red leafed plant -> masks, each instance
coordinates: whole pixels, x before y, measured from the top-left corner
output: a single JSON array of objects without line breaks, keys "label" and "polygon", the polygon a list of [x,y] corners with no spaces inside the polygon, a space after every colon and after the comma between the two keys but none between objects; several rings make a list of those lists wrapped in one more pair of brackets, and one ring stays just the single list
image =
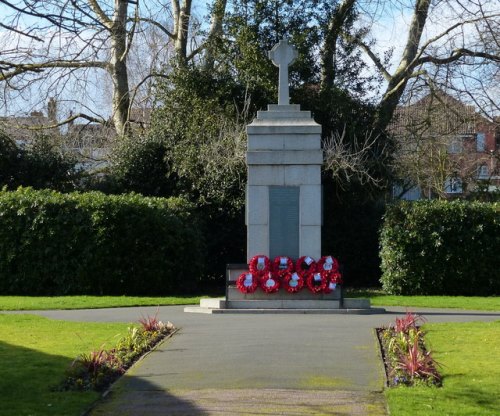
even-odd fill
[{"label": "red leafed plant", "polygon": [[435,368],[436,364],[432,358],[430,352],[422,351],[419,346],[419,339],[416,337],[412,343],[408,345],[408,350],[399,356],[398,363],[396,364],[396,368],[405,372],[409,376],[411,381],[418,379],[431,379],[435,381],[440,381],[440,376]]},{"label": "red leafed plant", "polygon": [[402,332],[407,333],[411,329],[417,329],[418,324],[422,324],[426,321],[421,315],[417,315],[411,312],[407,311],[403,318],[396,318],[396,320],[394,328],[396,332]]},{"label": "red leafed plant", "polygon": [[164,323],[158,319],[158,315],[159,309],[158,307],[157,310],[154,316],[152,316],[146,315],[148,316],[140,318],[138,321],[142,326],[143,330],[147,332],[158,332],[162,331],[165,327]]}]

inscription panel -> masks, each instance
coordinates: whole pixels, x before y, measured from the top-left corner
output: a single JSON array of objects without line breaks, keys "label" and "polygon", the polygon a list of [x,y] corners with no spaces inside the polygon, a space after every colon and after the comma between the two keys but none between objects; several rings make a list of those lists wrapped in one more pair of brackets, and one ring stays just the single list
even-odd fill
[{"label": "inscription panel", "polygon": [[299,206],[300,194],[300,187],[295,187],[271,186],[269,189],[269,205],[270,209],[269,222],[269,253],[271,260],[277,256],[287,256],[296,259],[299,257],[299,226],[300,210]]}]

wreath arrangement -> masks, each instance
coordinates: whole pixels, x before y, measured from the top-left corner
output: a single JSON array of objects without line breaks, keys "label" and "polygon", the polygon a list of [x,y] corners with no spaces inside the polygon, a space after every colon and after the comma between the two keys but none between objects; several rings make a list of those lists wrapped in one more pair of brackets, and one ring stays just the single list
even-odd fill
[{"label": "wreath arrangement", "polygon": [[304,284],[304,280],[299,274],[295,272],[291,273],[292,272],[288,272],[284,274],[283,273],[282,282],[283,287],[287,292],[292,293],[296,293],[298,292],[303,288]]},{"label": "wreath arrangement", "polygon": [[298,259],[295,264],[289,257],[283,256],[277,256],[272,262],[266,255],[256,255],[249,261],[249,272],[244,273],[239,276],[236,282],[236,286],[241,293],[254,293],[259,286],[265,293],[273,293],[278,291],[281,286],[289,293],[297,293],[306,286],[312,293],[330,293],[337,288],[337,285],[342,284],[342,276],[339,270],[339,262],[332,256],[323,256],[317,263],[311,256],[303,256]]},{"label": "wreath arrangement", "polygon": [[249,269],[251,273],[265,273],[270,271],[270,261],[268,257],[264,255],[255,255],[250,261],[249,265]]},{"label": "wreath arrangement", "polygon": [[266,272],[261,278],[261,288],[264,292],[269,293],[273,293],[278,291],[280,286],[280,282],[278,278],[275,274],[271,272]]},{"label": "wreath arrangement", "polygon": [[272,264],[272,270],[273,272],[282,276],[287,273],[290,273],[294,271],[294,264],[292,260],[288,257],[284,256],[277,256],[274,260]]},{"label": "wreath arrangement", "polygon": [[324,291],[327,286],[327,280],[323,273],[316,272],[310,272],[306,274],[305,281],[308,288],[311,292],[317,294]]},{"label": "wreath arrangement", "polygon": [[312,273],[316,271],[316,263],[314,259],[309,256],[302,256],[297,260],[296,265],[296,272],[301,275],[303,276],[307,273]]},{"label": "wreath arrangement", "polygon": [[254,293],[259,285],[259,279],[257,275],[253,273],[242,273],[238,278],[236,282],[236,286],[240,292],[245,293]]}]

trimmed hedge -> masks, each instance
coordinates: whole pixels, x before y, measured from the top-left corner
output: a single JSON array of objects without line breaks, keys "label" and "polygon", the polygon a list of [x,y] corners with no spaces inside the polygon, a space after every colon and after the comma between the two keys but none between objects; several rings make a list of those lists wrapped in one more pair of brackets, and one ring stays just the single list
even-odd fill
[{"label": "trimmed hedge", "polygon": [[382,284],[385,291],[393,294],[410,295],[477,295],[484,296],[500,294],[500,204],[460,201],[435,201],[402,202],[388,207],[381,233]]},{"label": "trimmed hedge", "polygon": [[202,238],[195,219],[191,213],[192,205],[179,198],[148,198],[135,194],[108,196],[98,192],[62,194],[51,190],[36,191],[30,188],[19,188],[16,192],[0,191],[0,294],[31,295],[58,295],[81,294],[116,295],[161,295],[185,293],[193,291],[203,272],[202,267],[204,263]]}]

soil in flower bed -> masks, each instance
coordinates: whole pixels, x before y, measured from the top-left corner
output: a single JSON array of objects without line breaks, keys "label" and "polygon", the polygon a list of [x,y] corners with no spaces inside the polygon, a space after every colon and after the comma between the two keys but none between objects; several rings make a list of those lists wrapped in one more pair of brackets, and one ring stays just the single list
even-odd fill
[{"label": "soil in flower bed", "polygon": [[408,312],[405,317],[400,319],[396,319],[396,324],[385,328],[377,328],[377,334],[385,368],[387,383],[388,387],[392,387],[404,385],[406,386],[425,385],[441,386],[441,377],[437,369],[438,365],[433,359],[430,351],[427,350],[424,341],[425,332],[416,324],[424,321],[423,317]]}]

